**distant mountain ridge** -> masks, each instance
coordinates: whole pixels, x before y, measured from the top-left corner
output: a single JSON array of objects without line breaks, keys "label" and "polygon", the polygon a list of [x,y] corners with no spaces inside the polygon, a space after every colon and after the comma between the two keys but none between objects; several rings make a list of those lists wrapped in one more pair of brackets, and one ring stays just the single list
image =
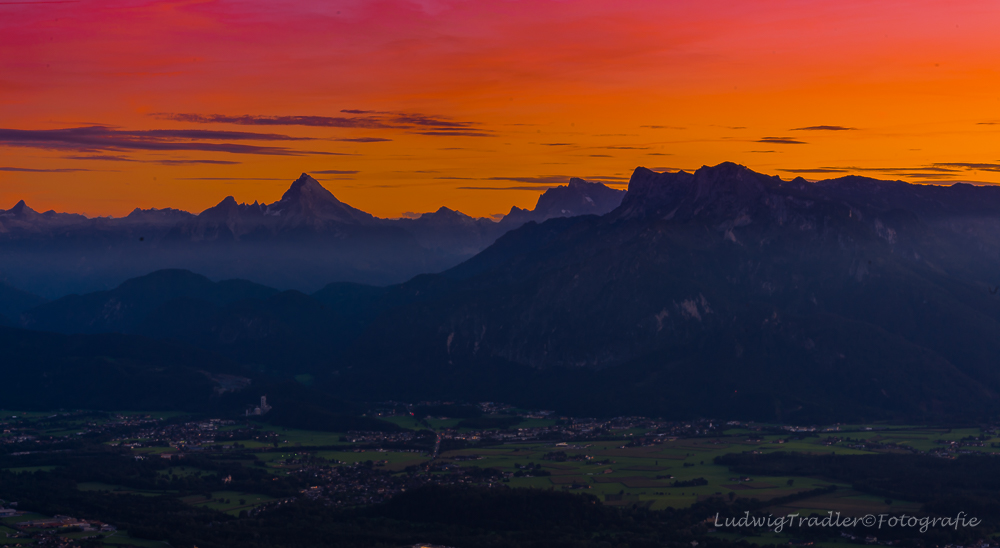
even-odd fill
[{"label": "distant mountain ridge", "polygon": [[[528,223],[508,232],[476,256],[439,274],[424,274],[387,288],[336,282],[308,296],[294,291],[279,292],[244,282],[233,286],[181,271],[157,272],[110,291],[47,302],[21,314],[22,325],[68,333],[115,331],[176,339],[225,355],[256,370],[287,376],[307,374],[321,387],[340,397],[365,399],[505,401],[583,415],[630,414],[743,418],[804,422],[816,421],[978,419],[1000,416],[1000,264],[1000,187],[926,186],[851,177],[811,183],[799,178],[787,181],[726,163],[692,172],[660,173],[637,167],[621,205],[604,215],[581,215]],[[468,224],[474,221],[444,209],[427,220],[454,218]]]},{"label": "distant mountain ridge", "polygon": [[[549,189],[540,196],[537,210],[516,210],[518,219],[499,222],[484,218],[475,219],[446,208],[411,219],[381,219],[343,203],[308,174],[301,174],[279,200],[271,204],[239,203],[231,196],[197,215],[174,209],[136,209],[124,218],[89,218],[77,214],[34,211],[22,201],[9,210],[0,210],[0,274],[22,289],[50,297],[113,287],[123,280],[160,269],[181,268],[200,272],[216,279],[249,278],[277,287],[313,291],[334,280],[380,284],[399,282],[420,273],[441,271],[458,263],[490,245],[499,235],[528,221],[541,221],[551,217],[590,213],[603,214],[617,206],[625,192],[575,179],[568,186]],[[581,201],[592,207],[578,207]]]}]

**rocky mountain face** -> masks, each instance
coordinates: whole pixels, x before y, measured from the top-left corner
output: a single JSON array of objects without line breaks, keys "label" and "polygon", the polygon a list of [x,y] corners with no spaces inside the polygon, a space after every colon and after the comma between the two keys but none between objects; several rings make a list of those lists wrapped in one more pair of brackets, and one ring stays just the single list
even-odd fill
[{"label": "rocky mountain face", "polygon": [[414,236],[420,245],[431,250],[443,251],[448,250],[470,257],[488,246],[502,234],[503,229],[495,220],[484,218],[475,218],[442,206],[437,211],[423,214],[416,218],[404,218],[393,221]]},{"label": "rocky mountain face", "polygon": [[426,213],[415,219],[400,219],[395,222],[415,236],[420,244],[429,249],[458,251],[465,254],[467,258],[483,250],[503,234],[528,222],[540,223],[552,218],[588,215],[603,215],[615,209],[622,201],[626,191],[611,188],[599,183],[588,182],[578,178],[571,178],[568,185],[547,189],[539,198],[533,210],[512,207],[509,213],[496,222],[486,218],[473,218],[444,207],[433,213]]},{"label": "rocky mountain face", "polygon": [[[734,164],[724,164],[690,173],[657,173],[637,168],[621,206],[603,217],[580,217],[524,226],[505,235],[481,254],[442,275],[454,284],[440,295],[389,310],[373,323],[355,351],[385,369],[377,377],[406,379],[409,385],[369,384],[367,389],[384,394],[454,389],[458,378],[466,391],[484,397],[548,398],[578,412],[602,407],[609,412],[692,413],[714,416],[800,417],[976,412],[995,408],[1000,384],[1000,302],[994,290],[1000,280],[996,235],[982,228],[1000,220],[1000,189],[981,187],[928,187],[854,178],[814,183],[765,176]],[[356,368],[352,373],[362,384],[370,373]],[[422,363],[419,387],[409,372]],[[401,285],[417,288],[425,279]]]},{"label": "rocky mountain face", "polygon": [[602,215],[618,207],[625,195],[625,191],[610,188],[602,184],[589,182],[573,177],[568,185],[550,189],[541,195],[534,209],[528,210],[515,207],[498,223],[509,230],[531,221],[540,223],[552,218],[586,215]]},{"label": "rocky mountain face", "polygon": [[[346,398],[389,399],[500,400],[583,415],[635,414],[793,421],[960,418],[967,420],[997,414],[1000,389],[1000,241],[1000,188],[963,186],[935,187],[851,177],[811,183],[801,179],[786,181],[728,163],[688,173],[657,173],[638,167],[619,206],[606,214],[563,217],[523,224],[459,266],[385,288],[335,282],[311,295],[271,290],[243,282],[238,292],[187,273],[157,273],[110,292],[56,300],[20,314],[25,326],[71,333],[114,331],[175,338],[284,375],[311,374],[318,386]],[[443,209],[424,219],[425,225],[463,223],[469,233],[478,221]],[[262,233],[221,227],[217,232],[244,242]]]},{"label": "rocky mountain face", "polygon": [[[231,197],[197,215],[173,209],[135,210],[123,218],[87,218],[81,215],[52,212],[36,213],[22,201],[0,215],[0,276],[19,288],[49,297],[115,287],[120,281],[161,269],[189,269],[216,279],[249,278],[277,287],[313,291],[335,280],[384,284],[402,281],[420,273],[441,271],[477,253],[519,222],[497,223],[490,219],[474,219],[446,208],[412,219],[391,220],[377,218],[342,202],[309,175],[303,174],[276,203],[240,204]],[[548,194],[562,192],[559,188],[546,191],[539,203],[562,203]],[[566,207],[548,205],[544,207],[569,211],[571,202],[581,199],[569,192]],[[620,194],[601,185],[591,186],[586,191],[599,197],[600,189]],[[615,206],[598,198],[598,212],[607,212]],[[573,182],[572,187],[592,184]]]}]

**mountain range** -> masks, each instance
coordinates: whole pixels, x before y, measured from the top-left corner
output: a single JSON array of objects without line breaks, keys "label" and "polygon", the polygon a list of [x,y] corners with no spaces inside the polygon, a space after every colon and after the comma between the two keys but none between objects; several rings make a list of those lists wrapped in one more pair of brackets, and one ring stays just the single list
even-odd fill
[{"label": "mountain range", "polygon": [[0,278],[17,288],[49,298],[115,287],[124,280],[159,269],[180,268],[196,271],[214,278],[248,278],[280,288],[313,291],[332,281],[364,282],[375,284],[398,283],[420,273],[443,271],[482,250],[502,234],[527,222],[540,222],[552,217],[605,213],[617,207],[625,192],[574,178],[567,185],[546,190],[534,211],[514,208],[498,222],[485,218],[473,218],[446,208],[411,219],[381,219],[343,203],[308,174],[301,175],[276,203],[237,203],[231,196],[197,215],[174,209],[136,209],[123,218],[89,218],[78,214],[34,211],[21,200],[9,210],[0,210]]},{"label": "mountain range", "polygon": [[1000,414],[1000,187],[938,186],[849,177],[813,182],[762,175],[737,164],[726,163],[689,172],[659,173],[637,167],[621,204],[602,215],[561,216],[511,229],[478,254],[449,269],[384,287],[337,281],[311,294],[273,289],[244,281],[215,281],[181,269],[155,272],[106,291],[62,298],[26,309],[13,322],[22,328],[92,336],[111,332],[175,342],[224,356],[261,378],[298,379],[312,390],[347,399],[503,401],[581,415],[638,414],[682,418],[695,416],[800,422],[818,421],[980,419]]}]

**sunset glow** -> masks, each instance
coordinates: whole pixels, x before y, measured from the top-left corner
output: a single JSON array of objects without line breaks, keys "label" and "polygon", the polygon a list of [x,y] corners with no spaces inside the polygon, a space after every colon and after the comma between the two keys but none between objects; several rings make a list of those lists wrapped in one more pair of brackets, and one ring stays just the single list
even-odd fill
[{"label": "sunset glow", "polygon": [[916,182],[1000,183],[1000,4],[994,1],[704,1],[700,2],[522,1],[341,1],[284,3],[243,1],[82,1],[0,2],[0,209],[24,199],[32,208],[121,216],[135,207],[173,207],[199,212],[231,194],[239,201],[274,201],[302,171],[312,174],[343,201],[379,216],[392,217],[448,206],[479,217],[533,205],[540,191],[576,176],[623,187],[635,166],[674,171],[734,160],[763,173],[819,179],[854,174]]}]

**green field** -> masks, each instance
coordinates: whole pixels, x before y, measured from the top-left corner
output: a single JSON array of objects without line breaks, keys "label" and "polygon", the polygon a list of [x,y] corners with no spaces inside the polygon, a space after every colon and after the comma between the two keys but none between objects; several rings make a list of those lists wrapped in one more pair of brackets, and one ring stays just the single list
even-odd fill
[{"label": "green field", "polygon": [[[666,439],[661,444],[624,448],[630,441],[650,434],[641,428],[613,429],[614,441],[581,441],[558,447],[555,442],[516,442],[442,452],[439,461],[516,473],[519,465],[536,464],[551,475],[532,477],[510,477],[509,486],[588,492],[610,505],[640,505],[655,509],[686,506],[712,496],[754,498],[764,501],[831,485],[821,477],[755,477],[746,482],[712,460],[719,455],[746,452],[792,452],[847,455],[886,452],[948,452],[1000,453],[1000,439],[979,428],[951,428],[910,425],[844,425],[807,432],[792,432],[778,425],[754,424],[730,428],[714,437]],[[267,441],[243,440],[238,442],[267,466],[266,470],[280,476],[306,466],[383,462],[380,469],[397,473],[409,466],[426,464],[431,459],[426,452],[375,450],[370,443],[340,441],[348,434],[284,428],[265,423],[257,434],[273,434]],[[890,510],[884,500],[851,491],[846,484],[835,492],[780,506],[781,511],[825,512],[829,510],[864,513]],[[51,413],[23,413],[0,410],[0,417],[20,416],[41,425],[58,424],[58,430],[45,431],[47,435],[72,435],[74,425],[84,426],[94,418],[53,417]],[[430,428],[439,432],[454,432],[461,419],[416,418],[406,414],[381,419],[415,431]],[[252,496],[225,494],[195,504],[237,513],[243,506],[234,501]],[[78,488],[151,496],[162,494],[97,483],[81,483]],[[189,466],[173,466],[159,474],[181,476],[212,474]],[[523,419],[515,428],[522,429],[554,426],[558,419]],[[167,447],[142,447],[134,452],[153,455],[177,450]],[[908,511],[917,507],[905,501],[893,501],[891,511]],[[52,466],[7,468],[16,473],[52,470]],[[565,452],[569,458],[560,462],[542,457],[552,452]],[[184,413],[133,413],[140,416],[175,417]],[[683,484],[704,479],[706,485]],[[960,446],[981,441],[984,446]],[[468,461],[455,457],[481,456]],[[867,448],[850,447],[867,443]]]},{"label": "green field", "polygon": [[[278,434],[278,439],[279,447],[283,449],[287,446],[326,446],[342,444],[339,440],[342,436],[346,436],[346,433],[336,433],[291,429],[268,425],[262,425],[260,433],[270,431]],[[271,442],[265,443],[252,440],[238,442],[249,448],[260,447],[265,447],[272,446]]]},{"label": "green field", "polygon": [[[832,485],[820,478],[792,477],[758,477],[743,482],[725,467],[713,464],[714,457],[734,452],[753,451],[767,452],[779,450],[818,453],[860,454],[864,451],[823,446],[815,439],[776,444],[777,436],[766,437],[759,442],[749,443],[741,436],[704,439],[681,439],[650,446],[622,448],[622,441],[585,443],[583,447],[556,447],[554,443],[510,444],[480,449],[467,449],[442,453],[441,459],[453,461],[455,457],[477,455],[480,459],[455,463],[514,472],[517,465],[538,464],[551,476],[510,478],[509,486],[577,490],[595,495],[610,505],[640,505],[655,509],[686,506],[712,496],[755,498],[763,501]],[[841,484],[835,498],[812,501],[806,507],[824,511],[830,509],[885,510],[886,504],[873,497],[862,497],[857,492],[848,496],[849,487]],[[569,460],[558,462],[542,459],[545,454],[560,451],[570,456],[585,455],[592,458],[584,461]],[[706,485],[675,486],[673,482],[686,482],[704,478]],[[903,503],[897,503],[898,508],[911,508]]]},{"label": "green field", "polygon": [[18,538],[11,538],[7,536],[18,533],[15,529],[3,526],[0,526],[0,545],[34,544],[36,542],[32,539]]},{"label": "green field", "polygon": [[211,493],[212,497],[209,500],[202,495],[193,495],[179,499],[189,505],[213,509],[233,515],[237,515],[243,510],[249,510],[254,507],[276,500],[276,499],[263,495],[233,491],[215,491]]},{"label": "green field", "polygon": [[397,416],[383,417],[378,417],[382,420],[392,423],[407,429],[418,430],[427,428],[427,426],[423,424],[417,419],[410,415],[395,415]]},{"label": "green field", "polygon": [[179,477],[194,476],[212,476],[217,475],[213,472],[208,472],[197,468],[186,466],[173,466],[166,469],[159,471],[158,474],[164,476],[175,476]]},{"label": "green field", "polygon": [[106,491],[114,494],[149,496],[160,496],[168,492],[167,491],[149,490],[136,489],[123,486],[96,482],[82,482],[77,484],[77,489],[81,491]]},{"label": "green field", "polygon": [[116,531],[112,533],[107,533],[107,536],[101,541],[106,545],[131,546],[136,546],[142,548],[164,548],[170,545],[165,542],[141,539],[130,537],[126,531]]},{"label": "green field", "polygon": [[18,467],[6,468],[4,469],[13,473],[29,473],[39,471],[50,471],[56,468],[56,466],[35,466],[31,467]]}]

